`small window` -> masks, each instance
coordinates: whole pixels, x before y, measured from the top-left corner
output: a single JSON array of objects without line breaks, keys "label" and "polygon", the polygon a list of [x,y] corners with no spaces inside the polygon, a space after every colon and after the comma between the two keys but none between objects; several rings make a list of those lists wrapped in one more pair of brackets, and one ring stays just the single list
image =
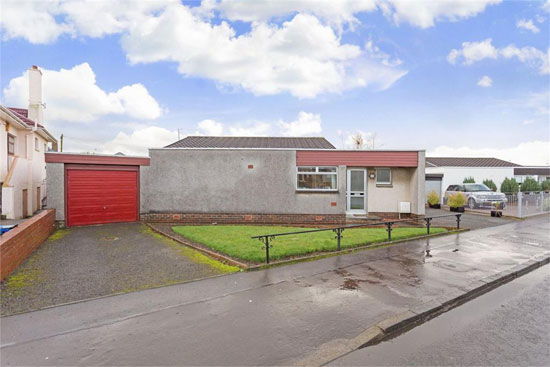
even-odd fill
[{"label": "small window", "polygon": [[39,151],[39,142],[38,138],[35,137],[35,150],[38,151]]},{"label": "small window", "polygon": [[8,154],[10,155],[14,155],[15,153],[15,136],[8,134],[7,143],[8,141]]},{"label": "small window", "polygon": [[337,167],[297,167],[297,190],[301,190],[306,191],[310,190],[319,191],[337,191]]},{"label": "small window", "polygon": [[43,144],[44,153],[45,152],[47,152],[47,144]]},{"label": "small window", "polygon": [[391,169],[389,168],[376,168],[376,184],[391,184]]}]

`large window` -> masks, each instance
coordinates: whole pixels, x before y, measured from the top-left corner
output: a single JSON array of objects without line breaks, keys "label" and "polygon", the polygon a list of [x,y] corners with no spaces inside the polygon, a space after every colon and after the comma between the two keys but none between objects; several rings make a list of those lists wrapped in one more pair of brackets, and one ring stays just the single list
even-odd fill
[{"label": "large window", "polygon": [[383,185],[390,185],[391,183],[391,169],[389,168],[376,168],[376,184]]},{"label": "large window", "polygon": [[309,190],[320,191],[337,191],[337,167],[297,167],[297,190],[303,190],[305,191]]},{"label": "large window", "polygon": [[8,134],[7,142],[8,148],[8,154],[10,155],[14,155],[15,153],[15,136]]}]

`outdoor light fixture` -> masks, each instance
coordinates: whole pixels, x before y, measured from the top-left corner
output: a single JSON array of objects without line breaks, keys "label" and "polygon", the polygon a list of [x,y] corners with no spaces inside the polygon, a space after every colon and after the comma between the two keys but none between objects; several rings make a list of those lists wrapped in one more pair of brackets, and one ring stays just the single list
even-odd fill
[{"label": "outdoor light fixture", "polygon": [[372,171],[369,175],[370,179],[374,179],[375,177],[375,173],[373,172]]}]

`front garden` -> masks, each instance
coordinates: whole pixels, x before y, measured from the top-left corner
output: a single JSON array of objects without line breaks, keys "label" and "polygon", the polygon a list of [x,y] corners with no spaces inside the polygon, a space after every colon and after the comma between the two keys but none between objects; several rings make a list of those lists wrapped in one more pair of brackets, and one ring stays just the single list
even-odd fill
[{"label": "front garden", "polygon": [[[208,225],[204,226],[172,226],[174,232],[196,243],[233,258],[253,263],[265,263],[265,250],[262,249],[263,245],[258,239],[254,239],[250,237],[259,235],[300,231],[306,230],[305,228],[295,227],[271,226],[221,225]],[[335,233],[331,231],[323,231],[297,235],[289,235],[278,237],[271,242],[273,246],[270,250],[270,256],[272,260],[280,260],[319,252],[336,251]],[[342,249],[348,249],[368,244],[385,242],[389,238],[385,228],[354,228],[344,230],[341,245]],[[392,239],[397,240],[426,235],[426,228],[401,228],[397,227],[392,230]],[[444,228],[432,227],[430,231],[432,234],[448,231]]]}]

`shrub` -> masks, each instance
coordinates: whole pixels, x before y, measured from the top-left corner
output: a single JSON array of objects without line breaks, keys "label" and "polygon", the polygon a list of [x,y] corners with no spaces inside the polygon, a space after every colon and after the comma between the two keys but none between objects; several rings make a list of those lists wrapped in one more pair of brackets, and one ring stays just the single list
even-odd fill
[{"label": "shrub", "polygon": [[520,188],[522,192],[536,192],[541,190],[541,188],[537,181],[530,177],[527,177],[521,185]]},{"label": "shrub", "polygon": [[496,184],[495,184],[493,180],[489,179],[485,179],[483,182],[483,184],[490,188],[491,190],[496,192],[497,190]]},{"label": "shrub", "polygon": [[475,179],[471,176],[469,177],[465,177],[463,181],[463,183],[475,183]]},{"label": "shrub", "polygon": [[543,182],[542,180],[541,186],[541,190],[547,192],[549,192],[550,190],[550,180],[544,180]]},{"label": "shrub", "polygon": [[448,201],[449,206],[455,208],[464,207],[466,203],[466,199],[465,195],[459,192],[450,195]]},{"label": "shrub", "polygon": [[427,200],[430,205],[435,205],[440,204],[440,196],[433,190],[429,192],[427,196]]},{"label": "shrub", "polygon": [[502,183],[500,189],[501,193],[517,193],[519,190],[519,186],[515,179],[514,178],[510,179],[509,178],[505,178]]}]

